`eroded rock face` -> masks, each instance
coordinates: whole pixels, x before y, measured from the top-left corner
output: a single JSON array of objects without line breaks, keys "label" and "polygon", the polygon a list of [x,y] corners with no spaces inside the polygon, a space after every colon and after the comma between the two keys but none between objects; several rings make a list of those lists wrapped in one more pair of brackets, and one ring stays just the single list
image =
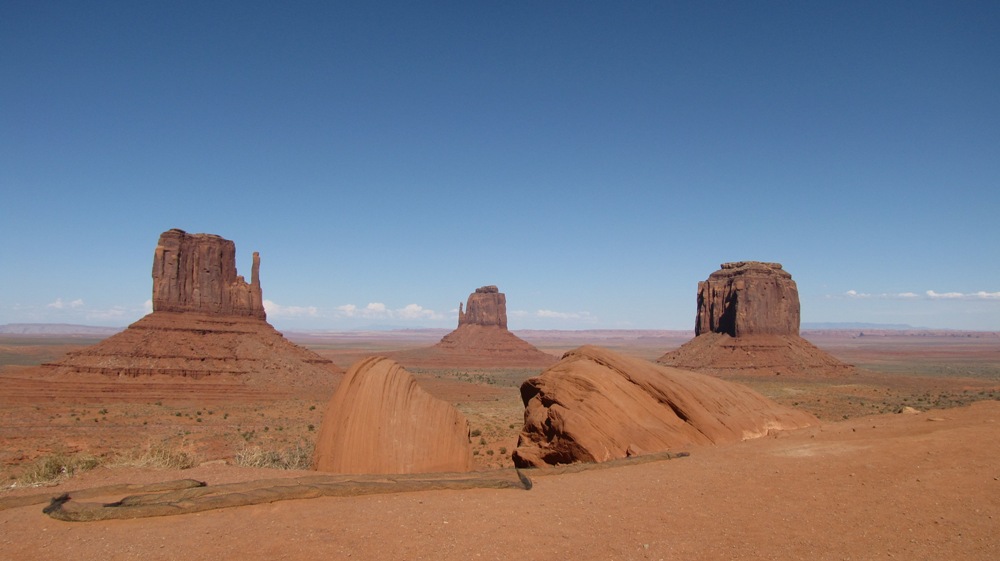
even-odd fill
[{"label": "eroded rock face", "polygon": [[464,416],[449,403],[434,398],[420,387],[413,376],[390,358],[372,357],[357,362],[350,368],[328,404],[317,440],[314,459],[314,470],[338,473],[395,473],[464,472],[472,469],[472,456],[468,423]]},{"label": "eroded rock face", "polygon": [[766,435],[770,431],[792,429],[815,425],[818,421],[807,413],[782,406],[744,386],[697,373],[658,365],[593,346],[585,346],[568,353],[556,364],[538,376],[525,381],[520,388],[525,407],[524,424],[513,459],[517,467],[536,467],[577,462],[601,462],[636,455],[682,449],[688,446],[742,441]]},{"label": "eroded rock face", "polygon": [[458,327],[443,337],[440,342],[431,347],[391,353],[392,357],[409,366],[429,367],[446,365],[479,366],[509,366],[542,367],[550,365],[556,361],[556,357],[543,352],[510,332],[507,327],[506,298],[495,285],[480,287],[468,297],[468,306],[463,310],[460,302],[459,307]]},{"label": "eroded rock face", "polygon": [[490,285],[478,288],[469,296],[464,313],[460,302],[459,311],[458,326],[468,325],[497,326],[507,330],[507,319],[505,294],[499,292],[498,287]]},{"label": "eroded rock face", "polygon": [[698,309],[695,329],[696,335],[708,333],[724,333],[734,337],[763,334],[778,335],[799,335],[800,309],[797,287],[790,274],[782,269],[782,264],[753,261],[723,263],[720,269],[698,284]]},{"label": "eroded rock face", "polygon": [[178,228],[162,233],[155,250],[152,273],[153,281],[153,310],[169,312],[196,312],[210,315],[241,316],[266,319],[259,278],[259,254],[254,252],[251,281],[248,285],[242,276],[237,275],[234,243],[219,236],[210,234],[189,234]]},{"label": "eroded rock face", "polygon": [[665,353],[656,362],[669,366],[722,376],[749,376],[838,377],[856,373],[853,367],[841,362],[799,336],[800,309],[796,284],[780,264],[752,261],[726,263],[698,285],[698,312],[695,329],[696,337],[675,350]]},{"label": "eroded rock face", "polygon": [[117,378],[160,377],[194,379],[211,378],[269,390],[276,395],[291,392],[319,394],[330,389],[342,371],[330,361],[287,340],[265,320],[259,276],[259,257],[254,253],[252,281],[248,285],[235,271],[235,244],[218,236],[207,234],[190,235],[175,228],[162,234],[154,254],[153,275],[153,311],[124,330],[90,347],[69,353],[55,362],[42,365],[48,371],[66,375],[97,374]]}]

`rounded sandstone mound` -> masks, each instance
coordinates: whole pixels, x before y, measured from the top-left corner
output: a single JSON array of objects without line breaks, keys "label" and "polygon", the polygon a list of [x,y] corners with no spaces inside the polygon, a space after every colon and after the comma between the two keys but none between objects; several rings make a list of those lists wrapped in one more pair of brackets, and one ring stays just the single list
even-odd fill
[{"label": "rounded sandstone mound", "polygon": [[520,388],[525,407],[525,421],[513,459],[517,467],[536,467],[577,462],[601,462],[636,455],[673,450],[692,445],[736,442],[766,435],[769,431],[794,429],[818,424],[817,419],[808,413],[782,406],[744,386],[693,372],[658,365],[639,359],[624,356],[599,347],[585,346],[564,354],[562,360],[538,376],[525,381]]},{"label": "rounded sandstone mound", "polygon": [[313,469],[336,473],[418,473],[471,471],[472,459],[468,420],[450,404],[433,397],[419,386],[413,376],[390,358],[370,357],[357,362],[350,368],[328,404],[317,440]]}]

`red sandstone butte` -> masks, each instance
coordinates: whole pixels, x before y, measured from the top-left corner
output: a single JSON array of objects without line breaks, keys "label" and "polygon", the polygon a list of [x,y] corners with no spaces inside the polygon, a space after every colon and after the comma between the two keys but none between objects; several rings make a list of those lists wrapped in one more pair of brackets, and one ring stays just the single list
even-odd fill
[{"label": "red sandstone butte", "polygon": [[553,364],[558,358],[540,350],[510,332],[507,327],[506,296],[495,286],[490,285],[478,288],[469,296],[464,310],[460,302],[457,328],[443,337],[440,342],[428,348],[391,353],[390,356],[404,364],[415,366],[433,366],[454,365],[484,367],[543,367]]},{"label": "red sandstone butte", "polygon": [[248,285],[236,271],[234,242],[209,234],[190,234],[174,228],[161,235],[153,258],[153,311],[124,330],[92,346],[68,354],[57,361],[42,366],[49,371],[59,374],[81,374],[94,373],[114,377],[168,376],[198,379],[210,376],[286,392],[294,389],[329,388],[341,370],[328,360],[287,340],[266,321],[259,276],[260,257],[254,252],[252,279]]},{"label": "red sandstone butte", "polygon": [[194,312],[212,315],[255,317],[262,320],[266,319],[259,277],[260,255],[254,251],[251,281],[249,285],[237,272],[235,262],[235,243],[213,234],[189,234],[179,229],[172,229],[161,234],[154,255],[152,275],[153,279],[153,311],[180,312]]},{"label": "red sandstone butte", "polygon": [[799,336],[800,306],[796,284],[781,264],[752,261],[723,263],[720,269],[698,284],[695,338],[679,348],[660,357],[658,363],[718,375],[745,376],[776,375],[807,376],[840,376],[854,373],[854,368],[839,361]]},{"label": "red sandstone butte", "polygon": [[469,436],[469,424],[463,414],[450,404],[433,397],[419,386],[412,375],[392,360],[384,357],[369,357],[354,364],[341,382],[326,408],[316,444],[313,469],[326,472],[359,474],[364,473],[398,474],[440,472],[463,472],[472,470],[472,452]]},{"label": "red sandstone butte", "polygon": [[524,423],[513,458],[517,467],[537,467],[578,462],[601,462],[642,454],[682,450],[688,446],[737,442],[763,436],[772,431],[794,429],[819,424],[811,414],[779,405],[745,386],[698,373],[662,366],[593,346],[585,346],[569,352],[556,364],[538,376],[527,380],[521,385],[521,397],[525,406]]},{"label": "red sandstone butte", "polygon": [[707,333],[725,333],[734,337],[757,334],[799,335],[800,309],[797,287],[790,274],[783,270],[782,264],[751,261],[722,264],[720,269],[698,284],[698,312],[695,329],[696,335]]}]

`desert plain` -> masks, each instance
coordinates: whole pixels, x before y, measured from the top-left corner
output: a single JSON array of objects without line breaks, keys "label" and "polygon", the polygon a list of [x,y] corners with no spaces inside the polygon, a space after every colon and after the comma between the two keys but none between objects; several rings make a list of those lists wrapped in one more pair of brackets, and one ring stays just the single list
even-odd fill
[{"label": "desert plain", "polygon": [[[804,338],[857,370],[843,377],[775,376],[726,376],[782,404],[805,410],[821,419],[818,427],[781,432],[735,444],[689,448],[687,457],[645,463],[625,462],[574,473],[526,469],[533,488],[442,490],[292,500],[173,516],[90,522],[65,522],[49,518],[38,504],[0,509],[0,559],[13,559],[479,559],[1000,559],[1000,334],[990,332],[827,330],[803,332]],[[150,483],[188,478],[215,484],[306,476],[315,435],[337,380],[320,390],[264,391],[225,377],[180,380],[153,376],[117,379],[98,374],[45,377],[36,366],[98,342],[102,336],[3,335],[0,340],[0,502],[27,495],[57,495],[119,483]],[[447,365],[439,358],[408,368],[427,392],[456,406],[470,420],[475,470],[512,475],[511,455],[524,419],[519,384],[543,368]],[[417,356],[447,330],[416,330],[360,333],[285,333],[287,338],[346,369],[357,359],[374,355]],[[587,343],[651,361],[694,336],[682,331],[519,331],[517,335],[553,357]],[[92,500],[118,501],[122,493]]]}]

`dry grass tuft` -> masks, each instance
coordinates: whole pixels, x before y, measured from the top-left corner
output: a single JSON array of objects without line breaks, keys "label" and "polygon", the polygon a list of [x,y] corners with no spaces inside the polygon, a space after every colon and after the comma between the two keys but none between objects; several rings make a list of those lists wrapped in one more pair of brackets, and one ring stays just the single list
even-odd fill
[{"label": "dry grass tuft", "polygon": [[108,463],[108,467],[133,467],[163,469],[188,469],[194,467],[199,463],[196,456],[179,448],[167,446],[165,442],[150,445],[142,449],[126,451],[121,453]]},{"label": "dry grass tuft", "polygon": [[35,486],[50,483],[65,478],[71,477],[76,474],[96,468],[101,464],[101,460],[93,455],[83,453],[70,455],[63,452],[57,452],[38,458],[24,470],[16,480],[16,485],[27,486]]},{"label": "dry grass tuft", "polygon": [[281,450],[272,450],[264,449],[259,446],[247,446],[237,452],[234,458],[234,463],[239,466],[244,467],[305,470],[311,469],[314,445],[304,442]]}]

